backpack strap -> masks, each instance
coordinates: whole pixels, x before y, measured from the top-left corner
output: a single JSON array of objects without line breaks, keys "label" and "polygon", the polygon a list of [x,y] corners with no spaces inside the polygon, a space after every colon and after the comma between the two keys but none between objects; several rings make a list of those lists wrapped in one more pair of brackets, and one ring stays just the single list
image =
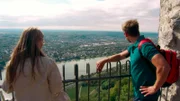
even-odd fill
[{"label": "backpack strap", "polygon": [[149,66],[147,66],[151,68],[150,69],[152,72],[153,73],[156,75],[156,68],[153,68],[153,64],[146,58],[142,55],[142,53],[141,49],[142,45],[146,43],[150,43],[159,51],[156,47],[155,45],[150,39],[146,38],[142,40],[141,40],[139,44],[138,45],[138,49],[140,53],[141,56]]},{"label": "backpack strap", "polygon": [[141,40],[138,45],[138,49],[140,50],[141,57],[142,55],[141,48],[143,44],[147,43],[151,43],[160,53],[160,46],[158,44],[158,48],[150,39],[146,38],[142,40]]},{"label": "backpack strap", "polygon": [[142,40],[141,40],[139,44],[138,45],[138,49],[141,49],[141,46],[145,43],[152,43],[154,45],[152,46],[156,46],[154,44],[150,39],[146,38]]},{"label": "backpack strap", "polygon": [[152,43],[154,45],[152,41],[150,39],[146,38],[142,40],[141,40],[138,45],[138,49],[140,53],[141,57],[145,58],[147,60],[142,54],[141,49],[142,45],[146,43]]}]

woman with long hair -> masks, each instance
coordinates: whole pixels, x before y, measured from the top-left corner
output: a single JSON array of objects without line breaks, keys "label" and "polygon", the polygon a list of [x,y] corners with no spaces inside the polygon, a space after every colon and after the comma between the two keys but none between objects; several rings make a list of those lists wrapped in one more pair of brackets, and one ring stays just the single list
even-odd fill
[{"label": "woman with long hair", "polygon": [[46,56],[41,50],[44,42],[43,38],[43,34],[40,30],[36,28],[31,27],[25,30],[24,30],[16,46],[12,52],[10,59],[5,68],[6,68],[6,78],[2,86],[3,90],[8,93],[14,92],[15,94],[15,99],[18,101],[69,101],[69,97],[68,96],[63,90],[63,86],[61,76],[57,66],[55,62],[51,59]]}]

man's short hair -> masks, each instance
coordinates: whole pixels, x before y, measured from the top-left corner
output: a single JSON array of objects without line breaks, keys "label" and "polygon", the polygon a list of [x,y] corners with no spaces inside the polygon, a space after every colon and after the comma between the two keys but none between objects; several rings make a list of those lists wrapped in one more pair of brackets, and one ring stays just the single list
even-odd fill
[{"label": "man's short hair", "polygon": [[139,24],[137,20],[135,19],[131,19],[133,20],[129,20],[125,22],[122,26],[122,30],[129,35],[135,37],[140,35],[139,28]]}]

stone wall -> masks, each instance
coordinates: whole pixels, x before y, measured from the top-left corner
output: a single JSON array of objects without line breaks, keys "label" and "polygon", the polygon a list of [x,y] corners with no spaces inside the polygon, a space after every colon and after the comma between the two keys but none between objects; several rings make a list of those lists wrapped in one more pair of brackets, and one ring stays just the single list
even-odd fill
[{"label": "stone wall", "polygon": [[[161,47],[162,48],[167,49],[171,49],[177,51],[178,55],[179,59],[180,58],[180,54],[179,56],[180,50],[180,0],[160,0],[160,14],[159,31],[159,38],[158,42]],[[174,84],[168,89],[166,88],[162,90],[163,92],[162,91],[161,101],[180,101],[180,79],[178,82]],[[168,92],[165,91],[169,90],[168,91]]]}]

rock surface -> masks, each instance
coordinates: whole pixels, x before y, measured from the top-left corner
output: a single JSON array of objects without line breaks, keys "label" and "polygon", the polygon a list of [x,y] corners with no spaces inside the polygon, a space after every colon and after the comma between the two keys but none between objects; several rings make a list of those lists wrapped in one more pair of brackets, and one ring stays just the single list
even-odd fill
[{"label": "rock surface", "polygon": [[[171,49],[177,51],[178,55],[178,58],[180,58],[180,0],[160,0],[160,14],[159,31],[159,38],[158,42],[161,47],[161,48],[166,49]],[[163,89],[162,90],[162,94],[161,98],[158,98],[162,101],[180,101],[180,79],[178,82],[174,83],[171,87]]]}]

